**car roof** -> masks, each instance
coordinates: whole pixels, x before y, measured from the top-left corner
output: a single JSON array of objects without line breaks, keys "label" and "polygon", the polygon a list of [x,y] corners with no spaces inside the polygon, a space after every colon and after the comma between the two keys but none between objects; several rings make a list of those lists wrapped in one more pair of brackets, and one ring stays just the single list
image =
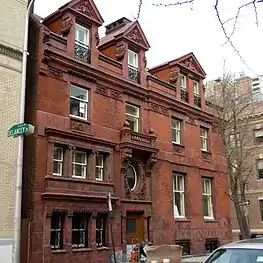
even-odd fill
[{"label": "car roof", "polygon": [[232,249],[237,248],[254,249],[263,249],[263,237],[258,237],[260,238],[254,238],[242,240],[235,242],[224,245],[219,248]]}]

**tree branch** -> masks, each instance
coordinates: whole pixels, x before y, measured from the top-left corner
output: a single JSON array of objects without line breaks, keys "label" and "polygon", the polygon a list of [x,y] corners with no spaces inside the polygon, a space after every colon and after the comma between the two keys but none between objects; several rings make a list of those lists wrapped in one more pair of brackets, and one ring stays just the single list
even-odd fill
[{"label": "tree branch", "polygon": [[190,4],[194,2],[196,0],[186,0],[184,1],[179,1],[174,3],[166,4],[161,3],[157,4],[151,4],[154,6],[160,6],[165,7],[176,6],[186,4]]},{"label": "tree branch", "polygon": [[143,0],[139,0],[139,4],[138,9],[137,16],[136,20],[138,20],[140,16],[143,2]]}]

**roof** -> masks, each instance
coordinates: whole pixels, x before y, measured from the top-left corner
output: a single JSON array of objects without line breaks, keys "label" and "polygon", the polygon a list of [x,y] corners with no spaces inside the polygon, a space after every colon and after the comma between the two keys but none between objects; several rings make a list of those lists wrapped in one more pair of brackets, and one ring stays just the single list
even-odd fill
[{"label": "roof", "polygon": [[164,68],[167,68],[174,65],[178,64],[184,67],[205,78],[206,74],[206,73],[195,56],[193,52],[191,52],[187,54],[173,60],[171,60],[156,66],[149,69],[149,71],[152,75],[153,74]]},{"label": "roof", "polygon": [[109,42],[110,42],[115,39],[115,37],[121,34],[125,33],[125,31],[129,29],[135,22],[136,21],[128,23],[119,29],[110,33],[104,37],[100,39],[99,46],[101,46]]}]

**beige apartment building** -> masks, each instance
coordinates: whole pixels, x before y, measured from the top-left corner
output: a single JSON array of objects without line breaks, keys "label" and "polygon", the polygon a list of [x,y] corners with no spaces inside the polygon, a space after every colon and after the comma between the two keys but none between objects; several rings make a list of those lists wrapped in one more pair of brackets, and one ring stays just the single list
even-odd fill
[{"label": "beige apartment building", "polygon": [[17,139],[7,138],[7,131],[12,125],[19,122],[19,115],[21,80],[22,52],[23,48],[25,16],[28,0],[0,0],[0,5],[1,9],[0,14],[0,250],[1,262],[6,263],[12,262],[13,223],[13,218],[15,199],[16,165],[18,148],[18,143]]},{"label": "beige apartment building", "polygon": [[[248,117],[249,126],[250,128],[248,132],[251,133],[251,138],[253,138],[247,146],[248,147],[253,149],[249,160],[253,169],[250,180],[247,195],[247,199],[251,203],[247,206],[248,212],[248,220],[250,227],[250,233],[263,234],[263,101],[257,100],[254,98],[253,93],[252,78],[245,76],[247,77],[242,77],[235,80],[237,84],[239,92],[245,92],[245,94],[250,94],[252,101],[250,113]],[[232,204],[232,226],[233,240],[238,240],[240,237],[240,232],[233,203]],[[215,90],[214,86],[219,89],[221,85],[217,85],[218,81],[217,82],[213,80],[207,83],[207,87],[208,91],[207,96],[208,102],[210,96],[209,92],[211,89]]]}]

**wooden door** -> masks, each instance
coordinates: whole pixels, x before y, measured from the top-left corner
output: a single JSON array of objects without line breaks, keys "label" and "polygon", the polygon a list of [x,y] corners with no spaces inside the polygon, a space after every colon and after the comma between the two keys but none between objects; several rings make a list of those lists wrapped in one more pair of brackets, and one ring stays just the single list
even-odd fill
[{"label": "wooden door", "polygon": [[126,215],[126,241],[128,245],[135,244],[137,244],[144,240],[144,227],[142,214],[137,213],[131,214],[130,213]]}]

